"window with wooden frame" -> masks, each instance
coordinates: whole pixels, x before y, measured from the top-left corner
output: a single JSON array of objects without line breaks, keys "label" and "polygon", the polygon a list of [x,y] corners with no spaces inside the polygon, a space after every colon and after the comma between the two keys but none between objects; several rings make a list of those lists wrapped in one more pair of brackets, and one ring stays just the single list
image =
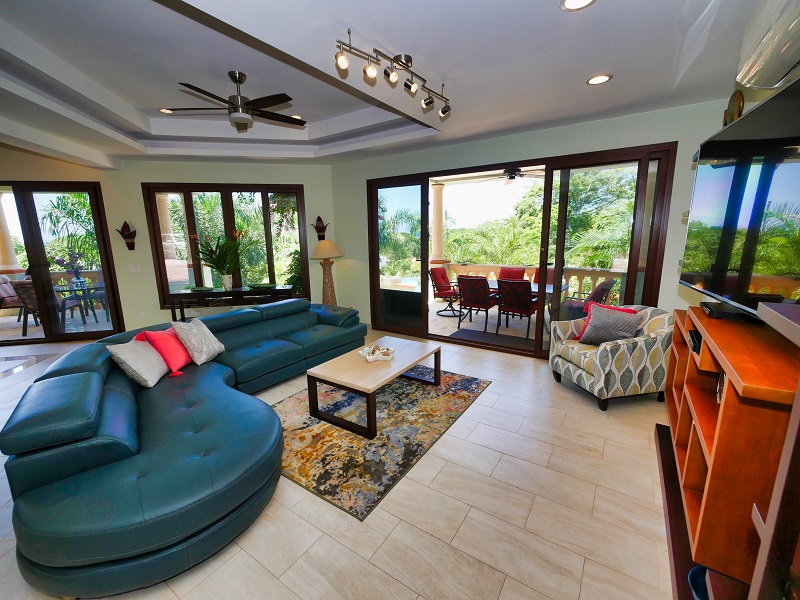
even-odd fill
[{"label": "window with wooden frame", "polygon": [[257,283],[294,284],[296,295],[309,297],[308,259],[303,190],[303,185],[186,184],[142,183],[143,191],[161,307],[169,308],[169,293],[193,286],[221,287],[221,276],[197,260],[197,244],[195,237],[213,242],[218,238],[232,237],[235,231],[244,232],[245,238],[256,242],[241,256],[241,270],[233,274],[233,287]]}]

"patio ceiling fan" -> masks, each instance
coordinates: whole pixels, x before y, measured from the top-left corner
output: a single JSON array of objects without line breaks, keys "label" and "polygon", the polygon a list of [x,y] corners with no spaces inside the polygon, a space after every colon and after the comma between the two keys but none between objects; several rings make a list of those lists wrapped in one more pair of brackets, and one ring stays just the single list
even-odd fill
[{"label": "patio ceiling fan", "polygon": [[188,83],[179,82],[180,85],[209,98],[227,105],[223,107],[201,108],[161,108],[160,113],[171,114],[177,112],[194,111],[227,110],[229,120],[236,128],[237,132],[245,132],[253,124],[253,116],[273,121],[299,126],[304,126],[307,122],[296,116],[287,116],[279,113],[268,111],[263,109],[291,102],[292,98],[285,93],[281,93],[250,99],[240,94],[240,87],[245,81],[247,77],[245,73],[238,71],[228,71],[228,77],[236,86],[236,94],[230,96],[226,99]]},{"label": "patio ceiling fan", "polygon": [[489,178],[482,181],[488,181],[505,179],[505,184],[508,185],[514,182],[518,178],[539,176],[537,177],[541,177],[544,175],[538,170],[524,172],[519,168],[510,168],[503,170],[504,174]]}]

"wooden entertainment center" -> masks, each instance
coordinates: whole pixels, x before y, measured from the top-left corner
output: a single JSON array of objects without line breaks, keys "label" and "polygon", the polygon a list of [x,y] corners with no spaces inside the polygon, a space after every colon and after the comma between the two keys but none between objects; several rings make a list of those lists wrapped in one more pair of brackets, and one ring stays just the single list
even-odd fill
[{"label": "wooden entertainment center", "polygon": [[[695,563],[709,567],[709,591],[712,598],[747,598],[751,581],[760,585],[764,569],[758,552],[773,536],[767,517],[779,508],[771,502],[800,378],[800,348],[766,324],[713,319],[696,306],[687,311],[677,310],[665,393],[670,427],[656,427],[675,599],[692,598],[685,575]],[[703,337],[693,351],[691,330]],[[790,432],[792,447],[796,433],[796,422]],[[779,478],[781,490],[786,482]]]}]

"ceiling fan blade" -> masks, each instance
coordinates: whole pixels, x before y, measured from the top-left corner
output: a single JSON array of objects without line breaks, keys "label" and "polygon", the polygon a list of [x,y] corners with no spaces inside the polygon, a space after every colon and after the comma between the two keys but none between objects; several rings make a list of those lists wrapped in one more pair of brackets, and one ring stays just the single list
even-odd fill
[{"label": "ceiling fan blade", "polygon": [[253,109],[252,114],[259,117],[288,124],[302,126],[306,124],[306,120],[299,119],[274,112],[255,109]]},{"label": "ceiling fan blade", "polygon": [[226,99],[202,89],[196,86],[187,83],[179,82],[179,85],[181,85],[199,93],[223,103],[229,106],[233,106],[233,103]]},{"label": "ceiling fan blade", "polygon": [[206,107],[204,108],[168,108],[167,110],[174,112],[179,111],[209,111],[228,110],[227,108],[219,107]]},{"label": "ceiling fan blade", "polygon": [[241,133],[242,132],[246,132],[248,129],[248,125],[247,123],[235,122],[234,124],[236,128],[237,132]]},{"label": "ceiling fan blade", "polygon": [[255,109],[263,109],[293,101],[291,97],[284,93],[276,94],[253,99],[245,103],[245,105]]}]

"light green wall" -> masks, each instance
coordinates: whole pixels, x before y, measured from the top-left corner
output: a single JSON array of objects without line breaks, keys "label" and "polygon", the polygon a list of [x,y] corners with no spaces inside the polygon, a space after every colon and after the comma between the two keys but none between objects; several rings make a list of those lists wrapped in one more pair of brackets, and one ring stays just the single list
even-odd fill
[{"label": "light green wall", "polygon": [[[147,182],[241,183],[304,184],[307,221],[311,222],[320,214],[326,222],[332,220],[331,171],[329,166],[211,162],[145,161],[127,161],[122,171],[106,171],[83,167],[23,152],[0,148],[0,181],[100,181],[110,234],[112,252],[118,277],[125,326],[129,329],[169,320],[169,312],[159,309],[152,254],[148,235],[141,184]],[[127,221],[138,232],[135,251],[128,251],[122,238],[113,230],[120,227],[123,221]],[[321,272],[317,261],[311,261],[310,266],[312,297],[317,302],[321,297]],[[313,249],[315,238],[310,227],[307,232]],[[138,265],[140,272],[130,272]]]},{"label": "light green wall", "polygon": [[[0,147],[0,180],[100,181],[110,229],[117,229],[125,219],[139,232],[135,251],[126,250],[123,239],[113,231],[110,235],[126,326],[130,329],[169,319],[169,313],[159,309],[141,188],[141,182],[254,183],[297,183],[305,185],[307,222],[319,215],[332,223],[327,233],[342,249],[346,257],[337,261],[334,270],[338,304],[359,309],[365,322],[370,320],[368,278],[366,180],[373,178],[449,169],[673,141],[679,142],[659,305],[667,309],[699,303],[700,296],[678,285],[678,261],[682,255],[686,229],[681,215],[689,208],[694,172],[690,169],[691,159],[699,144],[719,129],[724,100],[493,138],[329,166],[313,165],[174,161],[126,161],[121,171],[103,171]],[[321,297],[321,272],[316,260],[310,263],[312,298],[318,302]],[[311,246],[313,252],[314,236],[309,230]],[[140,272],[129,271],[138,265]]]},{"label": "light green wall", "polygon": [[686,228],[681,214],[689,209],[694,176],[691,166],[691,158],[703,141],[720,129],[722,112],[727,102],[723,100],[607,119],[472,142],[441,146],[434,149],[393,155],[335,165],[332,169],[335,240],[346,256],[334,266],[338,304],[359,308],[365,321],[369,319],[368,260],[366,198],[366,180],[375,178],[515,161],[641,145],[678,141],[678,146],[659,305],[665,309],[680,308],[700,302],[700,295],[678,284],[678,261],[682,257]]}]

